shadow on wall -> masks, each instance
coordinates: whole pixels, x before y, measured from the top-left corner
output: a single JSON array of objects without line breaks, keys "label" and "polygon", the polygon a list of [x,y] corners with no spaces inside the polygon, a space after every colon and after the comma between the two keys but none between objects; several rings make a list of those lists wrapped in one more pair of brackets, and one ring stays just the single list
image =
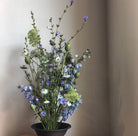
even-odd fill
[{"label": "shadow on wall", "polygon": [[[118,98],[116,98],[116,103],[120,103],[115,105],[116,106],[116,109],[115,107],[116,111],[114,113],[114,119],[113,121],[111,117],[111,123],[112,127],[111,132],[112,130],[111,136],[124,136],[125,128],[124,124],[122,123],[124,122],[121,122],[120,118],[121,109],[122,105],[121,107],[122,103],[120,100],[121,100],[120,97],[121,97],[119,93],[118,96]],[[119,106],[118,108],[116,105],[120,105]],[[113,122],[114,125],[112,125]],[[116,130],[115,132],[113,131]]]},{"label": "shadow on wall", "polygon": [[[111,112],[110,121],[110,126],[111,136],[124,136],[125,128],[125,126],[121,119],[121,112],[123,105],[122,97],[120,91],[121,93],[120,89],[121,91],[121,85],[120,72],[119,68],[115,67],[118,69],[118,73],[114,75],[112,75],[116,80],[115,79],[114,84],[110,83],[111,87],[110,85],[110,114]],[[116,88],[113,88],[113,86],[116,86]],[[109,82],[111,82],[110,80]]]},{"label": "shadow on wall", "polygon": [[11,53],[7,61],[7,65],[6,66],[4,79],[2,79],[1,91],[0,98],[1,96],[0,102],[1,106],[0,107],[0,132],[1,130],[0,134],[3,136],[20,136],[21,134],[31,132],[30,126],[32,121],[32,115],[30,109],[29,111],[29,106],[25,100],[25,99],[18,88],[16,87],[21,83],[23,83],[22,78],[23,77],[25,77],[21,74],[24,73],[19,69],[21,59],[20,56],[21,56],[20,52],[21,52],[19,48],[15,48],[14,50],[10,51]]}]

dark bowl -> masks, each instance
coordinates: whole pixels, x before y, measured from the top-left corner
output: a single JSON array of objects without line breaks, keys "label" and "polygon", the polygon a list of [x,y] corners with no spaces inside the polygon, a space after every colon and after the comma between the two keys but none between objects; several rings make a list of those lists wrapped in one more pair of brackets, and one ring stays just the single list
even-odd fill
[{"label": "dark bowl", "polygon": [[34,124],[30,127],[33,129],[34,129],[38,136],[64,136],[66,134],[67,130],[71,128],[71,125],[67,123],[61,123],[61,126],[60,124],[59,129],[53,130],[49,130],[43,129],[43,127],[41,123],[37,123],[35,124]]}]

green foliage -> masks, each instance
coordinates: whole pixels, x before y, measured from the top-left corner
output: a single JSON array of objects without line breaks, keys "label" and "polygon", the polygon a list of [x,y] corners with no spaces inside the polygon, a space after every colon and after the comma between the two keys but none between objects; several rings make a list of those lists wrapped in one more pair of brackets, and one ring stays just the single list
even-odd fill
[{"label": "green foliage", "polygon": [[25,56],[25,60],[26,64],[30,64],[31,62],[30,57],[29,56]]},{"label": "green foliage", "polygon": [[80,96],[74,89],[71,89],[66,95],[65,93],[65,97],[67,101],[71,102],[75,102],[75,101],[80,99],[81,98],[81,94]]},{"label": "green foliage", "polygon": [[39,30],[35,28],[31,30],[28,32],[28,34],[29,44],[33,46],[34,47],[38,47],[40,44],[40,39],[41,41],[39,34],[38,35],[39,31]]}]

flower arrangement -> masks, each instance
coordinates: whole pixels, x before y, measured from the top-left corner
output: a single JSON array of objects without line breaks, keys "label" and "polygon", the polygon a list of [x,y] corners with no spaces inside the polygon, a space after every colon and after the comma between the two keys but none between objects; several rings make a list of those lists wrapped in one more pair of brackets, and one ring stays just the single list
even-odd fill
[{"label": "flower arrangement", "polygon": [[65,121],[72,115],[74,111],[76,111],[78,107],[82,102],[81,96],[78,92],[76,86],[75,88],[77,78],[79,78],[80,74],[80,69],[82,66],[82,62],[89,58],[91,54],[90,50],[88,49],[80,56],[76,54],[74,57],[71,53],[71,47],[70,43],[78,34],[83,28],[87,21],[88,17],[84,15],[82,25],[70,39],[66,41],[63,34],[62,35],[59,31],[60,24],[64,15],[71,6],[72,6],[75,1],[71,0],[64,10],[63,13],[59,19],[58,24],[54,25],[52,17],[49,20],[51,26],[49,28],[52,38],[48,41],[52,51],[48,52],[41,43],[41,39],[40,37],[38,28],[36,26],[35,20],[33,12],[31,12],[31,17],[33,21],[32,28],[28,33],[27,37],[25,37],[25,47],[23,50],[26,65],[19,67],[24,70],[26,78],[30,85],[19,85],[20,90],[25,96],[30,104],[30,106],[35,113],[36,116],[38,117],[42,124],[44,129],[50,130],[57,129],[59,124],[63,121]]}]

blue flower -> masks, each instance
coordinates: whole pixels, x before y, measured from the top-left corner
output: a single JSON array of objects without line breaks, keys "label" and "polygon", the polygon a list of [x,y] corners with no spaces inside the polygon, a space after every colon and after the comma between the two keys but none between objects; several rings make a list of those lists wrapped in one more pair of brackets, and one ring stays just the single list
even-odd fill
[{"label": "blue flower", "polygon": [[56,48],[52,50],[53,53],[59,50],[57,49],[59,48]]},{"label": "blue flower", "polygon": [[67,103],[65,98],[63,98],[60,100],[60,104],[62,104],[62,105]]},{"label": "blue flower", "polygon": [[20,85],[20,89],[23,90],[24,89],[24,85]]},{"label": "blue flower", "polygon": [[84,21],[87,21],[88,17],[89,16],[85,16],[83,17]]},{"label": "blue flower", "polygon": [[67,40],[66,39],[62,39],[63,42]]},{"label": "blue flower", "polygon": [[82,99],[80,97],[79,102],[81,105],[82,103]]},{"label": "blue flower", "polygon": [[63,85],[65,84],[64,81],[61,81],[60,84]]},{"label": "blue flower", "polygon": [[71,0],[70,4],[71,2],[71,6],[74,2],[75,1]]},{"label": "blue flower", "polygon": [[79,66],[82,67],[82,65],[83,64],[79,63]]},{"label": "blue flower", "polygon": [[75,77],[72,73],[71,78],[72,79]]},{"label": "blue flower", "polygon": [[35,101],[38,103],[39,102],[39,98],[36,97]]},{"label": "blue flower", "polygon": [[53,66],[55,64],[49,64],[49,66]]},{"label": "blue flower", "polygon": [[42,111],[41,114],[41,116],[45,117],[46,116],[46,112]]},{"label": "blue flower", "polygon": [[36,105],[34,105],[35,109],[37,109],[39,107]]},{"label": "blue flower", "polygon": [[55,51],[58,51],[58,48],[55,48]]},{"label": "blue flower", "polygon": [[31,97],[32,93],[28,92],[25,97],[28,99]]},{"label": "blue flower", "polygon": [[25,95],[27,93],[24,91],[21,92]]},{"label": "blue flower", "polygon": [[42,49],[42,44],[40,44],[39,48]]},{"label": "blue flower", "polygon": [[71,71],[69,71],[68,74],[71,75]]},{"label": "blue flower", "polygon": [[66,84],[65,84],[64,88],[65,90],[69,90],[71,88],[70,85]]},{"label": "blue flower", "polygon": [[59,31],[56,32],[58,36],[60,33]]},{"label": "blue flower", "polygon": [[50,41],[50,45],[53,45],[51,46],[55,45],[54,40],[52,38]]},{"label": "blue flower", "polygon": [[63,114],[67,114],[68,112],[69,111],[65,110],[64,109]]},{"label": "blue flower", "polygon": [[50,84],[50,83],[49,79],[46,79],[46,83],[48,87]]},{"label": "blue flower", "polygon": [[80,56],[77,54],[74,56],[77,58]]},{"label": "blue flower", "polygon": [[68,72],[68,69],[66,68],[64,68],[64,73]]},{"label": "blue flower", "polygon": [[72,67],[72,64],[69,64],[68,67]]},{"label": "blue flower", "polygon": [[28,86],[25,86],[24,89],[26,91],[28,91],[29,87],[28,89]]},{"label": "blue flower", "polygon": [[35,98],[35,96],[31,96],[30,100],[32,100],[32,102]]},{"label": "blue flower", "polygon": [[77,69],[75,69],[73,71],[75,75],[77,73]]},{"label": "blue flower", "polygon": [[73,110],[71,108],[71,111],[70,109],[68,113],[72,115],[73,114]]},{"label": "blue flower", "polygon": [[81,65],[77,64],[74,66],[78,69],[81,67],[79,66]]},{"label": "blue flower", "polygon": [[52,40],[51,38],[50,42],[54,42],[53,38]]},{"label": "blue flower", "polygon": [[31,100],[28,101],[30,102],[28,103],[33,104],[33,101]]},{"label": "blue flower", "polygon": [[75,61],[75,59],[72,59],[71,62],[74,63]]},{"label": "blue flower", "polygon": [[66,116],[65,116],[61,119],[64,121],[65,121],[69,118]]},{"label": "blue flower", "polygon": [[50,67],[49,72],[52,72],[53,70],[53,68],[51,68]]},{"label": "blue flower", "polygon": [[28,86],[28,89],[31,91],[33,91],[33,87],[32,86]]}]

